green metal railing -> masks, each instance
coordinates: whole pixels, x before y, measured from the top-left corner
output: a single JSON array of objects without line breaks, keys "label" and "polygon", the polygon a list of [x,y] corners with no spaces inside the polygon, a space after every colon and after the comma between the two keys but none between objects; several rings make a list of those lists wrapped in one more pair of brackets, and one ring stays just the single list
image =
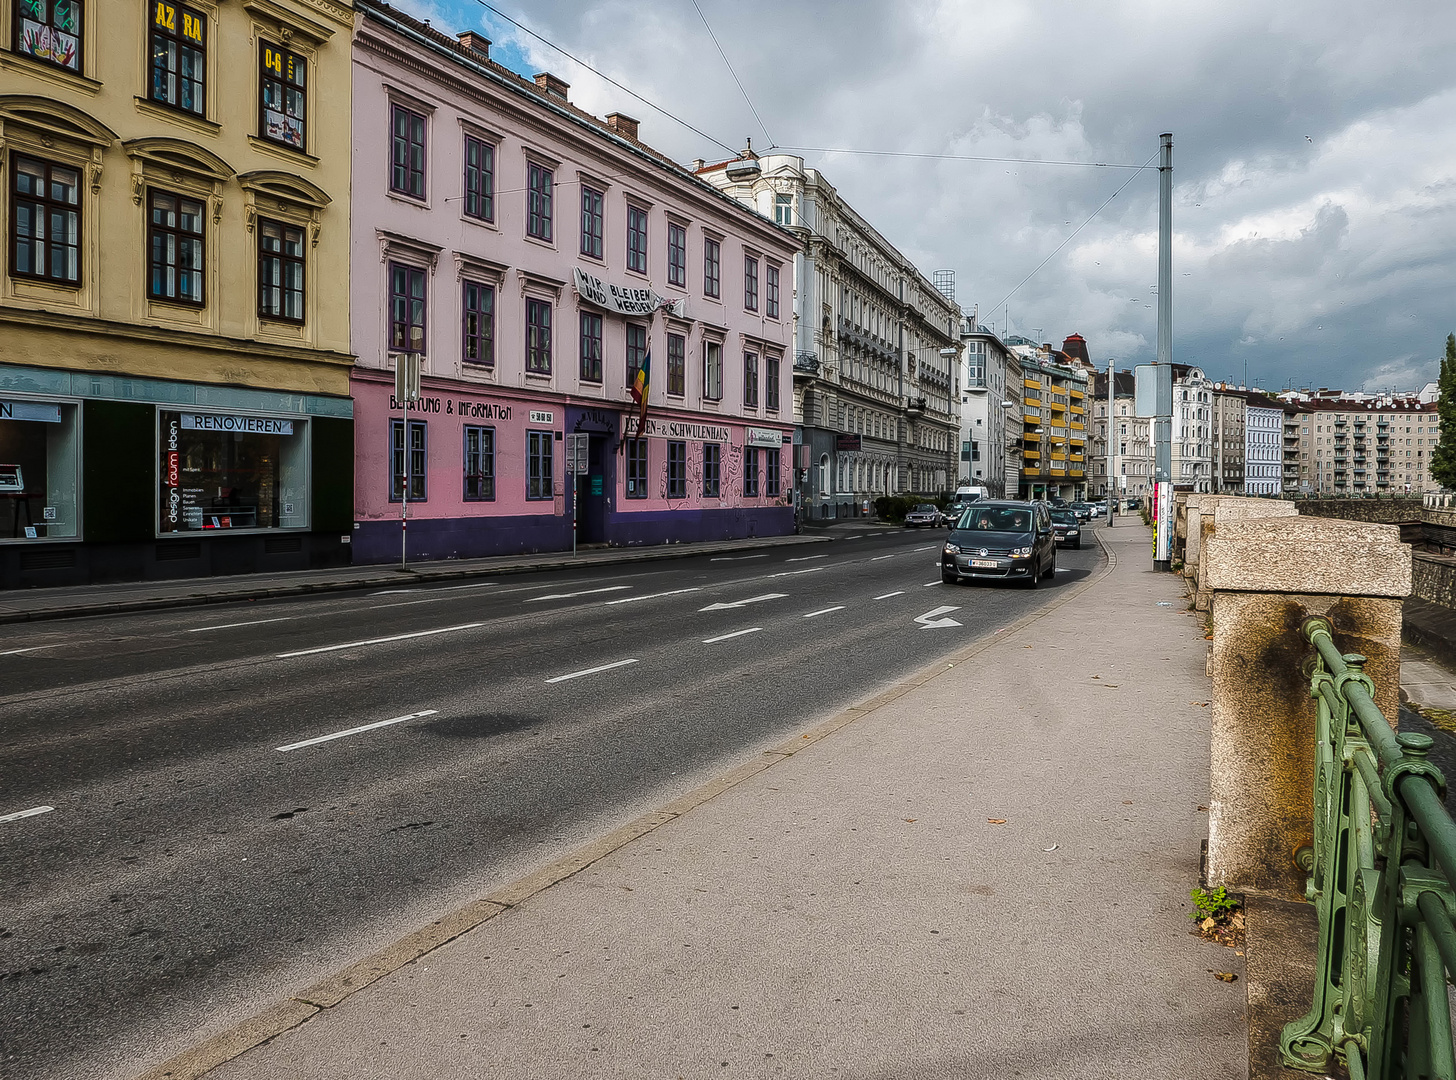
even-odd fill
[{"label": "green metal railing", "polygon": [[1426,758],[1433,740],[1419,733],[1397,733],[1373,701],[1373,683],[1363,673],[1364,656],[1339,653],[1327,620],[1310,617],[1300,630],[1317,651],[1304,668],[1318,710],[1312,846],[1296,854],[1310,874],[1305,892],[1319,914],[1319,952],[1312,1007],[1306,1016],[1284,1027],[1280,1045],[1286,1066],[1324,1072],[1334,1056],[1345,1064],[1352,1080],[1456,1080],[1446,973],[1456,971],[1456,935],[1451,918],[1456,905],[1450,883],[1456,880],[1456,824],[1443,806],[1445,778]]}]

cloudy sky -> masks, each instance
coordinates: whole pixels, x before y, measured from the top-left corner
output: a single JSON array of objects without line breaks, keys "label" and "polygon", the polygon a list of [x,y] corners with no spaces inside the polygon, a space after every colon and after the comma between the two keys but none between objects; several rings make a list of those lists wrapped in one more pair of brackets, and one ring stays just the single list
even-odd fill
[{"label": "cloudy sky", "polygon": [[[1156,166],[1159,132],[1174,133],[1174,359],[1203,367],[1210,376],[1264,385],[1415,389],[1434,376],[1446,335],[1456,329],[1456,11],[1450,0],[899,0],[734,0],[696,0],[753,103],[750,108],[691,0],[491,0],[495,8],[727,146],[820,148],[802,155],[923,271],[955,268],[958,301],[997,329],[1053,341],[1081,332],[1096,361],[1149,362],[1156,354],[1157,172],[1034,163],[1051,160]],[[617,109],[642,119],[642,139],[680,161],[723,158],[723,149],[627,95],[472,0],[395,0],[448,33],[475,28],[493,40],[492,57],[525,75],[548,69],[572,84],[572,101],[600,116]],[[1033,159],[1024,163],[952,160],[955,156]],[[846,151],[931,155],[893,158]]]}]

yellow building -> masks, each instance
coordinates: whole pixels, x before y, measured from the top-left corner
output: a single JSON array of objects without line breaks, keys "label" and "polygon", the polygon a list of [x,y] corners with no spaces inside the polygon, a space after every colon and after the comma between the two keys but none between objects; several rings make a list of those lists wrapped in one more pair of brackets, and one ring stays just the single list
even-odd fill
[{"label": "yellow building", "polygon": [[352,406],[349,396],[349,229],[352,4],[347,0],[0,0],[0,161],[5,239],[0,285],[0,586],[294,568],[346,561],[352,514]]},{"label": "yellow building", "polygon": [[1086,495],[1086,402],[1088,381],[1086,372],[1063,353],[1013,337],[1010,342],[1020,357],[1023,371],[1021,497],[1044,500],[1056,496],[1073,502]]}]

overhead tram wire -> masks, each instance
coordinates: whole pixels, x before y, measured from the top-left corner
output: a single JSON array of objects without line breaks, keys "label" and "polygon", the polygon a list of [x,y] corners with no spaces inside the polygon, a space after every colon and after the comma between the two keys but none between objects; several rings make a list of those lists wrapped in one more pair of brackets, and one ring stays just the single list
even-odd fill
[{"label": "overhead tram wire", "polygon": [[696,0],[692,0],[694,6],[725,64],[764,134],[765,138],[772,148],[773,141],[757,110],[732,65],[701,8]]},{"label": "overhead tram wire", "polygon": [[932,160],[963,161],[1120,169],[1140,171],[1153,167],[1148,164],[1138,165],[1126,163],[1069,161],[1067,160],[950,154],[921,152],[870,150],[841,147],[837,148],[782,146],[775,146],[774,149],[802,153],[842,154],[864,156],[893,157]]},{"label": "overhead tram wire", "polygon": [[658,113],[735,156],[739,152],[723,141],[719,140],[630,89],[543,36],[530,29],[485,0],[476,0],[477,3],[522,32],[539,41]]}]

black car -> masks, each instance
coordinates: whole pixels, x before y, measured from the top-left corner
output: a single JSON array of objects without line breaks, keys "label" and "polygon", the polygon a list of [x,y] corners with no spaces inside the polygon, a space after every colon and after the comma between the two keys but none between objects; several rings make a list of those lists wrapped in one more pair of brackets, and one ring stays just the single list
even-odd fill
[{"label": "black car", "polygon": [[1042,578],[1053,576],[1056,568],[1056,540],[1048,507],[1042,503],[1011,501],[981,501],[968,508],[953,526],[942,552],[942,580],[947,583],[984,578],[1023,580],[1035,589]]},{"label": "black car", "polygon": [[1082,523],[1077,514],[1071,510],[1053,509],[1050,513],[1054,535],[1058,544],[1080,549],[1081,545],[1081,531]]}]

